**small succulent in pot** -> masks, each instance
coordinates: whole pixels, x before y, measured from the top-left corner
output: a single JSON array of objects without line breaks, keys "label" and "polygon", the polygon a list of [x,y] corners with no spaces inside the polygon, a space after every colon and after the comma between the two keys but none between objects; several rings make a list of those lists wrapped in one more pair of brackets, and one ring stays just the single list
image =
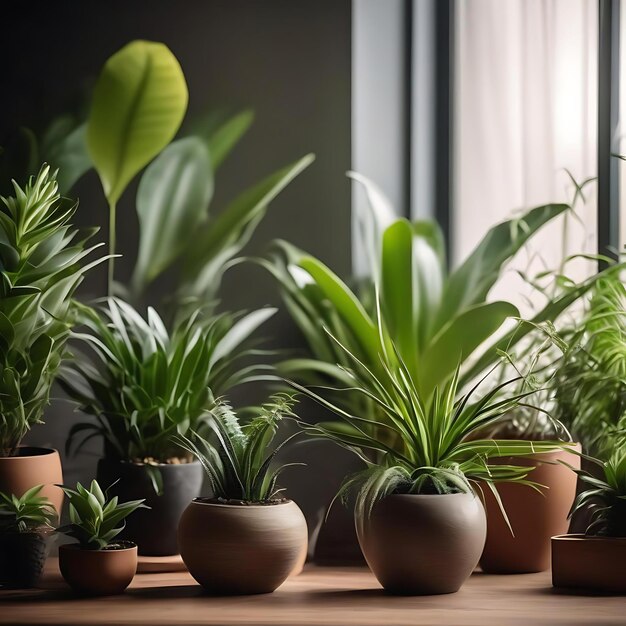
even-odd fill
[{"label": "small succulent in pot", "polygon": [[97,595],[106,595],[120,593],[129,585],[136,571],[137,563],[137,547],[135,543],[123,540],[113,541],[123,529],[126,518],[137,509],[144,507],[143,500],[139,500],[120,503],[116,496],[110,499],[94,479],[88,489],[78,483],[75,489],[62,487],[69,501],[70,524],[60,527],[57,531],[78,540],[78,543],[61,545],[59,553],[59,562],[62,575],[71,587],[79,592]]},{"label": "small succulent in pot", "polygon": [[276,484],[280,472],[290,464],[273,467],[276,454],[294,435],[273,446],[280,422],[287,417],[293,417],[293,397],[279,393],[257,409],[256,416],[246,423],[241,423],[235,412],[223,400],[212,410],[208,438],[181,438],[180,443],[198,458],[205,471],[212,489],[212,498],[197,498],[186,509],[179,524],[178,537],[182,557],[191,574],[210,594],[247,594],[272,592],[283,582],[305,556],[307,543],[307,528],[303,514],[294,502],[280,496],[281,491]]},{"label": "small succulent in pot", "polygon": [[50,535],[57,517],[55,508],[47,498],[41,495],[42,484],[30,489],[20,497],[0,492],[0,586],[19,587],[34,587],[40,578],[48,552]]}]

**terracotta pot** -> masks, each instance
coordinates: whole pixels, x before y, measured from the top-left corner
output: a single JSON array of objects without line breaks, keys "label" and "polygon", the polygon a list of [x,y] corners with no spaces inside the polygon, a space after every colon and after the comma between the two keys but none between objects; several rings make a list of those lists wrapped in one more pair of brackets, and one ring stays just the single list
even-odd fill
[{"label": "terracotta pot", "polygon": [[17,532],[0,533],[0,586],[15,588],[30,588],[36,586],[40,578],[49,550],[49,533],[33,531],[21,533]]},{"label": "terracotta pot", "polygon": [[131,542],[123,542],[127,547],[119,549],[109,549],[97,550],[81,549],[78,544],[67,544],[59,547],[59,566],[64,579],[71,586],[74,591],[88,595],[113,595],[122,593],[128,586],[136,573],[137,565],[137,546]]},{"label": "terracotta pot", "polygon": [[210,593],[218,595],[270,593],[282,584],[293,570],[306,547],[307,537],[306,521],[299,507],[292,501],[277,504],[259,505],[235,505],[214,503],[196,500],[189,505],[181,519],[178,532],[178,537],[182,558],[193,577]]},{"label": "terracotta pot", "polygon": [[121,501],[145,499],[145,504],[151,509],[139,509],[127,518],[125,527],[119,537],[138,543],[138,554],[149,556],[166,556],[178,554],[177,530],[181,515],[191,500],[199,496],[202,488],[204,472],[199,462],[179,464],[161,464],[157,466],[161,474],[163,485],[163,495],[157,495],[144,465],[115,459],[103,458],[98,463],[97,476],[99,483],[105,488],[117,481],[109,491],[109,496],[118,496]]},{"label": "terracotta pot", "polygon": [[356,520],[357,533],[364,556],[370,568],[383,587],[391,593],[410,595],[424,595],[456,592],[476,567],[485,542],[486,528],[485,513],[480,499],[472,494],[426,495],[411,495],[399,494],[386,497],[375,506],[369,519]]},{"label": "terracotta pot", "polygon": [[554,587],[589,590],[620,594],[626,594],[626,537],[607,537],[587,536],[580,534],[559,535],[552,538],[552,580]]},{"label": "terracotta pot", "polygon": [[59,454],[55,449],[31,447],[19,447],[17,455],[9,457],[0,457],[0,491],[20,496],[29,489],[40,484],[45,485],[40,495],[47,497],[53,504],[58,513],[61,512],[64,494],[62,490],[54,485],[63,483],[62,467]]},{"label": "terracotta pot", "polygon": [[541,463],[539,458],[549,461],[563,460],[576,468],[580,468],[580,457],[568,451],[559,451],[530,457],[521,457],[499,461],[519,465],[531,465],[535,467],[527,478],[549,488],[541,493],[527,486],[511,483],[498,484],[497,489],[513,530],[512,534],[492,493],[488,488],[483,488],[487,518],[487,539],[480,563],[483,570],[488,573],[527,573],[544,571],[550,568],[550,540],[552,536],[568,532],[569,522],[567,517],[576,493],[577,475],[562,464]]}]

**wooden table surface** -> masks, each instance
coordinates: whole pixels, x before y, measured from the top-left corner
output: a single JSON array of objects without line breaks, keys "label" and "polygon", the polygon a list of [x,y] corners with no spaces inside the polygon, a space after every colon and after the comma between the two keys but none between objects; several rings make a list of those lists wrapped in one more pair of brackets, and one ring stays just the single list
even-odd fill
[{"label": "wooden table surface", "polygon": [[166,624],[170,626],[177,624],[335,625],[364,626],[378,624],[386,626],[398,625],[529,626],[626,624],[626,597],[566,595],[551,589],[549,573],[524,575],[494,576],[475,573],[458,593],[440,596],[414,597],[396,597],[385,594],[371,573],[364,568],[336,568],[308,566],[302,574],[289,580],[273,594],[241,597],[207,597],[187,572],[137,575],[124,595],[92,599],[73,596],[60,578],[55,560],[50,565],[40,589],[28,591],[0,590],[0,624]]}]

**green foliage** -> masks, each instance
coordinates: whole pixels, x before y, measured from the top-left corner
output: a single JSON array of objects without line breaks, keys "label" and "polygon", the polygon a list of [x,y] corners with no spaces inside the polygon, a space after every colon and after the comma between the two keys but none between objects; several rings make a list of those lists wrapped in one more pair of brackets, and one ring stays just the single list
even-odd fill
[{"label": "green foliage", "polygon": [[72,297],[87,270],[103,259],[84,264],[84,259],[99,246],[86,247],[87,241],[96,231],[92,229],[82,231],[71,226],[70,222],[76,210],[77,204],[59,196],[55,175],[44,165],[36,177],[31,177],[24,189],[14,182],[14,197],[1,198],[0,211],[0,452],[11,455],[33,423],[39,423],[49,399],[50,389],[64,354],[66,341],[73,323]]},{"label": "green foliage", "polygon": [[44,528],[52,528],[58,515],[51,502],[45,497],[39,495],[44,485],[38,485],[28,490],[20,497],[0,492],[0,532],[32,532]]},{"label": "green foliage", "polygon": [[86,434],[87,438],[101,436],[105,442],[107,455],[126,460],[143,460],[149,457],[160,462],[180,455],[180,449],[175,442],[175,436],[202,430],[208,420],[215,395],[221,394],[237,385],[266,377],[269,368],[261,365],[243,365],[242,360],[257,353],[250,339],[251,334],[276,311],[270,307],[242,315],[225,314],[205,317],[199,309],[191,317],[181,320],[169,334],[155,309],[149,308],[146,320],[126,302],[111,298],[97,310],[81,305],[79,320],[86,330],[75,335],[91,352],[92,358],[73,361],[63,371],[60,382],[85,413],[95,416],[96,422],[77,423],[71,428],[68,446],[78,434]]},{"label": "green foliage", "polygon": [[582,482],[588,484],[589,488],[578,495],[572,508],[571,514],[579,510],[587,509],[592,512],[591,521],[586,531],[587,535],[601,535],[615,537],[626,537],[626,440],[623,435],[617,440],[615,449],[605,462],[587,456],[589,460],[594,462],[602,468],[603,478],[598,478],[591,473],[581,470],[576,470]]},{"label": "green foliage", "polygon": [[143,504],[144,500],[137,500],[119,503],[117,495],[109,500],[97,482],[93,480],[88,490],[78,482],[75,489],[61,487],[69,501],[69,508],[70,524],[60,527],[57,531],[73,538],[77,539],[81,548],[96,550],[106,548],[123,529],[125,524],[125,518],[139,508],[150,508]]},{"label": "green foliage", "polygon": [[277,394],[257,410],[257,415],[246,424],[241,424],[237,416],[226,402],[219,402],[211,412],[212,419],[208,423],[211,435],[207,439],[197,436],[194,440],[184,437],[179,438],[181,446],[198,458],[206,472],[215,498],[248,502],[266,502],[276,499],[281,490],[276,485],[280,473],[291,464],[274,467],[273,461],[277,453],[293,436],[272,448],[272,443],[276,435],[280,422],[287,417],[294,417],[292,410],[295,400],[286,394]]}]

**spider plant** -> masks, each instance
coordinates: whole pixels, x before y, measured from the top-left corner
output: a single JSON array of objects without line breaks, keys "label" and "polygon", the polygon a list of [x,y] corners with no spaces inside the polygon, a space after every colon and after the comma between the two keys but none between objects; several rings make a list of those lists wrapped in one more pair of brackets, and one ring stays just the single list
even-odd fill
[{"label": "spider plant", "polygon": [[276,394],[257,410],[255,415],[249,422],[242,424],[235,413],[227,403],[220,401],[211,411],[212,419],[208,422],[210,434],[209,440],[198,436],[192,440],[186,437],[179,437],[180,445],[198,458],[205,470],[215,499],[252,503],[270,502],[277,499],[281,491],[277,486],[277,479],[285,468],[299,463],[284,464],[274,468],[273,462],[276,455],[283,446],[298,433],[288,438],[278,445],[271,446],[281,421],[287,417],[294,417],[292,410],[295,401],[290,395]]},{"label": "spider plant", "polygon": [[112,541],[124,528],[124,519],[139,508],[148,508],[143,504],[144,500],[137,500],[119,503],[117,495],[109,500],[97,482],[92,480],[89,490],[78,483],[75,489],[67,487],[62,487],[69,502],[69,508],[70,524],[60,527],[56,531],[78,540],[81,549],[100,550],[110,545]]},{"label": "spider plant", "polygon": [[59,196],[55,173],[45,164],[36,176],[31,177],[23,189],[13,180],[14,196],[0,199],[0,451],[3,456],[14,454],[22,439],[34,423],[40,423],[45,408],[49,401],[50,390],[65,353],[65,345],[74,321],[72,297],[87,270],[104,259],[84,264],[85,258],[100,246],[87,246],[87,242],[98,229],[78,230],[70,225],[78,204]]},{"label": "spider plant", "polygon": [[275,312],[268,307],[243,315],[224,314],[211,317],[198,310],[190,317],[180,321],[170,333],[155,310],[149,307],[146,320],[130,305],[119,299],[109,298],[97,309],[79,306],[79,320],[86,330],[75,334],[75,338],[91,349],[92,359],[71,360],[61,376],[61,383],[83,412],[96,417],[95,422],[79,422],[72,427],[67,449],[79,434],[87,435],[80,444],[93,437],[104,438],[106,456],[124,460],[166,462],[182,453],[175,437],[202,430],[209,420],[209,410],[216,396],[239,384],[263,378],[268,368],[261,365],[244,365],[241,360],[259,353],[251,347],[250,335]]},{"label": "spider plant", "polygon": [[43,528],[52,529],[57,517],[57,513],[52,504],[46,497],[39,495],[44,485],[38,485],[28,490],[20,497],[0,492],[0,532],[16,532],[23,533],[36,531]]},{"label": "spider plant", "polygon": [[340,417],[344,423],[300,424],[311,436],[331,440],[353,452],[367,465],[366,469],[347,479],[339,494],[344,494],[353,489],[357,490],[356,519],[365,519],[379,500],[392,493],[471,493],[475,487],[486,486],[499,498],[494,482],[511,481],[538,487],[526,477],[532,469],[526,466],[490,463],[491,459],[548,452],[563,448],[559,442],[536,442],[517,440],[474,439],[474,435],[515,407],[523,405],[534,389],[508,395],[505,390],[518,380],[505,381],[478,397],[478,389],[484,378],[466,394],[459,397],[459,366],[455,368],[452,377],[426,397],[421,386],[393,341],[386,334],[382,323],[378,320],[377,329],[380,335],[382,348],[378,358],[379,366],[376,373],[331,335],[351,364],[342,371],[352,381],[348,387],[334,388],[335,394],[354,394],[368,398],[380,409],[381,417],[357,415],[346,410],[342,406],[295,382],[290,383]]}]

